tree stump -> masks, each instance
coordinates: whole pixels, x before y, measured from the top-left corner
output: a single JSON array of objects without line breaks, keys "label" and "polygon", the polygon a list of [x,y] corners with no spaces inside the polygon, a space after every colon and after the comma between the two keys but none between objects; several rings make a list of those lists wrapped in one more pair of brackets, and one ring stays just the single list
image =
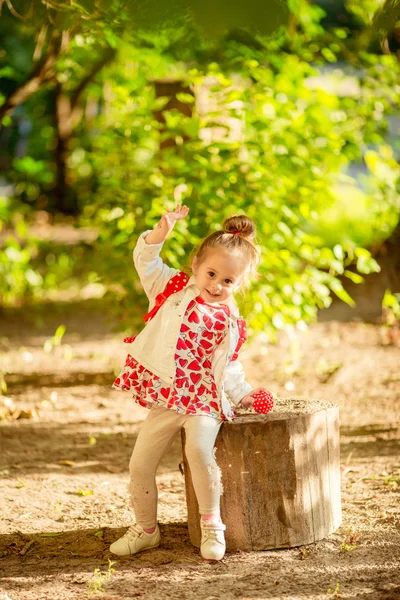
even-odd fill
[{"label": "tree stump", "polygon": [[[246,412],[238,413],[233,422],[222,424],[216,443],[216,458],[222,474],[223,492],[221,499],[221,517],[226,526],[227,550],[263,550],[277,548],[287,548],[312,543],[325,537],[337,529],[341,523],[339,434],[339,412],[337,407],[328,402],[313,400],[282,399],[277,401],[271,414],[265,415]],[[182,429],[182,439],[189,532],[191,543],[199,548],[201,537],[198,506],[185,453],[185,433]]]}]

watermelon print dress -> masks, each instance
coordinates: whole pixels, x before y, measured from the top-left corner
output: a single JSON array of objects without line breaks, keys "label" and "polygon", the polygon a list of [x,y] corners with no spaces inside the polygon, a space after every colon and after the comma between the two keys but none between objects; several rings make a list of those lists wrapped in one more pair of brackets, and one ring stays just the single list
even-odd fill
[{"label": "watermelon print dress", "polygon": [[[166,387],[165,382],[141,365],[129,353],[124,367],[114,382],[113,387],[119,390],[131,391],[134,401],[149,409],[154,405],[163,406],[181,414],[206,415],[219,420],[233,419],[234,415],[233,410],[227,415],[223,414],[212,370],[211,357],[216,347],[222,342],[229,331],[230,321],[230,312],[228,306],[207,304],[199,295],[188,304],[182,321],[174,357],[176,370],[174,380],[171,386]],[[126,338],[127,343],[132,342],[136,338]],[[232,359],[237,357],[236,351]]]}]

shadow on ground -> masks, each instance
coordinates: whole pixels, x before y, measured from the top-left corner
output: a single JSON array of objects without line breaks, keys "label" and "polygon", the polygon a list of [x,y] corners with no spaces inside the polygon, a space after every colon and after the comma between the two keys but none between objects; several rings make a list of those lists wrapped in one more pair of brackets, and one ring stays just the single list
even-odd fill
[{"label": "shadow on ground", "polygon": [[[0,308],[0,319],[1,343],[16,346],[20,345],[24,346],[37,347],[43,345],[43,338],[48,338],[54,335],[55,331],[60,324],[65,325],[67,334],[88,341],[97,340],[109,334],[119,335],[120,324],[115,318],[112,308],[104,298],[90,298],[65,301],[39,302],[20,308]],[[138,332],[144,325],[142,317],[147,311],[147,303],[144,296],[135,296],[132,301],[133,305],[136,309],[132,316],[132,332]],[[121,341],[124,336],[121,332]]]},{"label": "shadow on ground", "polygon": [[393,457],[400,456],[400,429],[396,425],[371,424],[361,427],[341,426],[340,430],[341,436],[341,455],[345,458],[350,455],[354,458],[382,457],[393,456]]},{"label": "shadow on ground", "polygon": [[35,575],[59,573],[70,573],[87,572],[88,569],[107,563],[108,559],[121,561],[126,564],[129,560],[129,568],[140,568],[144,566],[156,566],[174,562],[178,563],[191,560],[200,562],[199,551],[190,544],[187,523],[177,523],[175,524],[160,524],[162,540],[159,548],[125,558],[117,557],[109,552],[109,545],[125,533],[126,528],[115,528],[79,529],[61,532],[48,532],[29,534],[19,532],[8,535],[0,535],[0,568],[4,567],[4,575],[9,570],[15,576],[25,577],[28,571],[34,571]]},{"label": "shadow on ground", "polygon": [[[335,544],[326,539],[302,548],[304,553],[296,549],[246,553],[240,552],[229,554],[220,563],[209,563],[202,560],[197,549],[190,545],[186,523],[161,524],[162,541],[160,547],[137,555],[123,558],[116,557],[108,551],[109,544],[122,534],[126,529],[102,528],[31,534],[18,533],[0,536],[0,570],[4,565],[2,584],[13,599],[15,593],[33,591],[39,587],[42,595],[33,597],[48,598],[55,580],[64,587],[64,595],[56,597],[86,598],[89,583],[95,569],[106,572],[109,559],[114,560],[114,572],[102,596],[103,600],[114,600],[141,596],[154,599],[233,598],[288,598],[305,599],[313,597],[346,597],[346,593],[355,578],[363,582],[356,597],[371,600],[398,600],[400,589],[397,566],[393,563],[383,566],[378,557],[366,546],[357,549],[358,559],[356,563],[348,559],[356,554],[338,554]],[[386,552],[395,554],[397,547],[396,538],[391,534],[386,541]],[[344,594],[333,595],[332,589],[339,580]],[[242,562],[252,560],[252,569],[244,571],[239,568]],[[293,562],[301,561],[301,574],[293,570]],[[309,584],[304,586],[304,576],[309,578]]]},{"label": "shadow on ground", "polygon": [[[66,474],[99,473],[103,472],[120,473],[127,473],[129,459],[137,437],[137,432],[142,421],[140,421],[132,425],[131,430],[136,429],[135,433],[118,432],[106,434],[96,432],[96,425],[80,423],[60,426],[56,423],[43,424],[37,423],[17,423],[10,427],[4,427],[1,431],[1,453],[2,457],[0,468],[16,468],[18,477],[26,474],[60,472],[61,466]],[[182,460],[180,437],[178,434],[168,454],[163,458],[162,467],[162,472],[177,471]],[[88,436],[95,436],[97,442],[93,445],[88,445]],[[62,464],[63,461],[69,461],[75,464]],[[25,443],[25,439],[29,439],[29,447]]]}]

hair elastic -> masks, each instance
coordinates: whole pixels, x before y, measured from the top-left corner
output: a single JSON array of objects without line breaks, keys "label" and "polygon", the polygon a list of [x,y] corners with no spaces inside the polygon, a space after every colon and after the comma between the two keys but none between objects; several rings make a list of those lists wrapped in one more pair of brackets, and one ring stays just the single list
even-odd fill
[{"label": "hair elastic", "polygon": [[240,235],[241,232],[239,231],[232,231],[231,233],[234,235]]}]

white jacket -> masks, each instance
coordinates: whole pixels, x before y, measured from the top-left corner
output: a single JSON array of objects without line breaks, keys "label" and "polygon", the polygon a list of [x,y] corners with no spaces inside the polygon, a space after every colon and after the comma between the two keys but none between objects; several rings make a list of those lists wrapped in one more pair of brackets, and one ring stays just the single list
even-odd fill
[{"label": "white jacket", "polygon": [[[139,363],[159,377],[169,385],[173,383],[176,371],[174,356],[183,316],[188,305],[200,292],[195,283],[195,279],[193,275],[183,289],[171,295],[130,345],[129,352]],[[234,405],[238,404],[242,398],[253,389],[246,381],[242,366],[238,359],[230,362],[239,338],[237,323],[239,315],[237,308],[230,308],[229,333],[213,353],[211,359],[214,378],[221,400],[222,411],[226,417],[229,413],[229,403],[225,391]],[[170,279],[180,271],[165,265],[159,255],[163,244],[147,244],[144,239],[151,230],[146,230],[139,238],[133,253],[134,263],[144,290],[149,299],[149,311],[154,307],[156,296],[162,292]]]}]

